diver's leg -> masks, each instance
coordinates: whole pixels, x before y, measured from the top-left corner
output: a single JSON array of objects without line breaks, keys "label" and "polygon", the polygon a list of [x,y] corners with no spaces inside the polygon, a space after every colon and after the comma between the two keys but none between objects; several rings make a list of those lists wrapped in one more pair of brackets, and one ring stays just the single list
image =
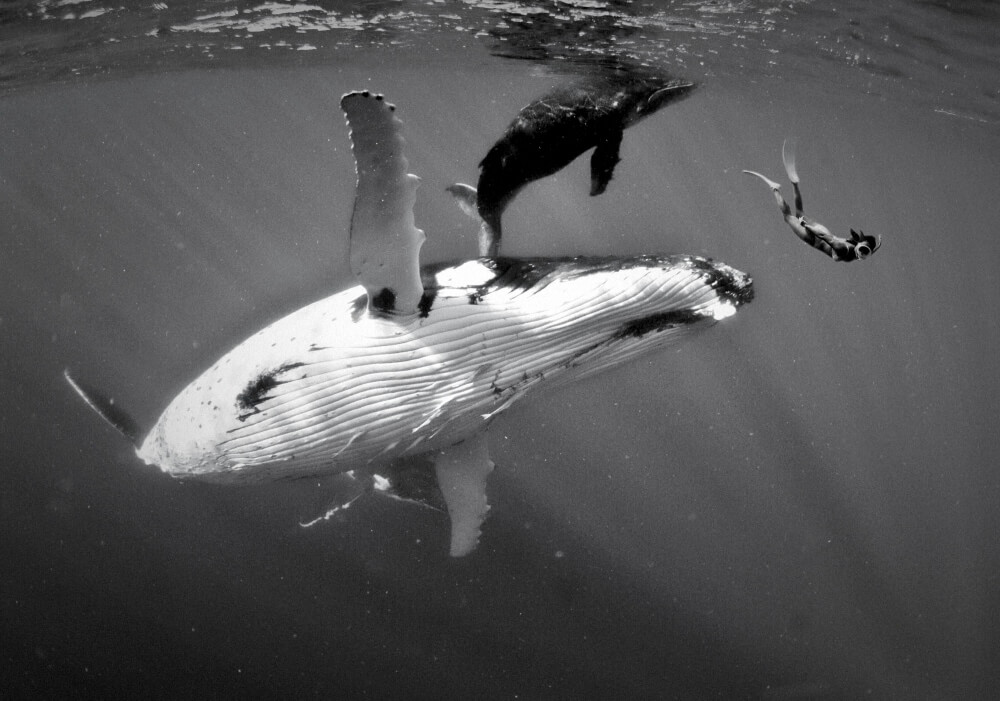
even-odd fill
[{"label": "diver's leg", "polygon": [[798,181],[793,181],[793,188],[795,196],[795,212],[796,216],[800,217],[804,214],[803,201]]},{"label": "diver's leg", "polygon": [[785,139],[782,148],[782,158],[786,173],[793,186],[795,197],[796,216],[802,216],[804,211],[797,170],[795,160],[795,151],[796,139]]},{"label": "diver's leg", "polygon": [[757,172],[748,170],[741,171],[746,174],[752,175],[762,180],[772,191],[778,206],[781,209],[783,216],[787,217],[791,215],[791,210],[788,204],[785,202],[780,193],[780,185]]},{"label": "diver's leg", "polygon": [[799,238],[810,245],[813,245],[814,238],[809,234],[803,226],[800,217],[793,215],[791,208],[780,194],[780,185],[757,172],[745,170],[743,172],[757,177],[764,181],[772,191],[779,207],[786,222],[796,235]]}]

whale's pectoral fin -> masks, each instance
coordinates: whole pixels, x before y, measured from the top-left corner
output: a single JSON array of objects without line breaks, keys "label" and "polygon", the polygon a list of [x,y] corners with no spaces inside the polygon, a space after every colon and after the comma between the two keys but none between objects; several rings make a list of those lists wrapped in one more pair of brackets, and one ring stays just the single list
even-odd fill
[{"label": "whale's pectoral fin", "polygon": [[382,312],[410,313],[416,311],[423,292],[419,268],[419,251],[425,237],[423,232],[415,226],[413,210],[419,178],[407,173],[408,163],[403,152],[402,122],[394,115],[395,108],[378,95],[365,91],[346,94],[340,101],[350,128],[358,179],[350,235],[351,270],[368,293],[370,307]]},{"label": "whale's pectoral fin", "polygon": [[139,443],[140,429],[137,423],[123,410],[116,405],[114,399],[72,376],[68,369],[64,369],[64,377],[73,389],[98,415],[135,445]]},{"label": "whale's pectoral fin", "polygon": [[464,556],[472,552],[478,544],[481,526],[489,509],[485,491],[487,477],[494,467],[489,457],[485,434],[479,434],[435,454],[434,460],[438,483],[449,513],[451,524],[451,536],[450,555],[454,557]]},{"label": "whale's pectoral fin", "polygon": [[605,134],[598,142],[591,158],[591,185],[590,196],[596,196],[602,194],[606,189],[613,176],[616,165],[620,160],[619,151],[623,136],[623,129],[614,129]]}]

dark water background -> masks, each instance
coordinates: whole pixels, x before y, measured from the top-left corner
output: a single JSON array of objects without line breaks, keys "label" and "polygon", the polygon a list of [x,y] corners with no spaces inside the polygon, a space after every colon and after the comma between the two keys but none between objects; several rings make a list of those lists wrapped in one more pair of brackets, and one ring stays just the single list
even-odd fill
[{"label": "dark water background", "polygon": [[[1000,686],[997,345],[1000,124],[996,37],[1000,13],[987,2],[793,3],[442,2],[320,3],[309,11],[224,3],[115,6],[92,2],[5,2],[0,13],[0,471],[0,674],[4,698],[149,698],[662,699],[989,699]],[[339,94],[366,87],[389,95],[406,123],[411,169],[423,178],[417,213],[427,261],[474,255],[474,229],[442,190],[454,180],[474,180],[478,160],[521,105],[608,55],[627,55],[701,81],[701,91],[627,132],[616,177],[605,196],[589,199],[586,160],[523,192],[504,218],[509,255],[696,253],[715,256],[754,274],[758,299],[736,317],[687,343],[593,380],[517,404],[492,426],[491,514],[478,552],[463,560],[449,560],[444,516],[371,499],[308,531],[297,524],[322,512],[331,496],[320,480],[228,489],[173,481],[138,463],[130,448],[83,407],[60,377],[70,365],[149,426],[172,396],[221,353],[271,319],[348,284],[345,241],[354,176]],[[841,234],[851,226],[883,235],[883,249],[869,262],[839,265],[794,240],[762,184],[739,173],[749,167],[781,180],[780,145],[795,134],[808,212]],[[290,15],[299,23],[278,28],[251,23]]]}]

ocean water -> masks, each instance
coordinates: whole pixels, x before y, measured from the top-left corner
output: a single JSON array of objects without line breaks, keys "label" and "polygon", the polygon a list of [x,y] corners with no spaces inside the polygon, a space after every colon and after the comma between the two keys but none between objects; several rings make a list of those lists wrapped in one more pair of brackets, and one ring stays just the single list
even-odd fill
[{"label": "ocean water", "polygon": [[[1000,10],[991,2],[515,2],[121,3],[36,0],[5,3],[0,10],[0,679],[4,698],[649,699],[990,699],[1000,684],[998,381],[1000,93],[996,39]],[[542,256],[689,253],[714,256],[754,275],[757,297],[739,315],[684,343],[593,379],[526,399],[498,418],[491,430],[490,512],[478,552],[461,560],[447,558],[448,519],[434,512],[369,498],[312,529],[299,526],[331,504],[330,484],[312,479],[240,489],[180,483],[137,461],[130,446],[82,405],[61,377],[69,366],[149,426],[179,389],[235,343],[276,317],[348,284],[346,235],[355,174],[338,97],[360,87],[387,94],[405,123],[411,169],[423,178],[416,211],[427,261],[474,256],[475,228],[443,191],[454,180],[475,181],[477,163],[522,105],[613,57],[646,64],[699,81],[698,92],[627,131],[615,178],[605,195],[590,199],[587,158],[524,190],[505,215],[505,254]],[[749,167],[782,182],[781,143],[795,135],[807,212],[843,236],[850,226],[882,236],[883,248],[868,261],[837,264],[794,239],[763,184],[740,173]]]}]

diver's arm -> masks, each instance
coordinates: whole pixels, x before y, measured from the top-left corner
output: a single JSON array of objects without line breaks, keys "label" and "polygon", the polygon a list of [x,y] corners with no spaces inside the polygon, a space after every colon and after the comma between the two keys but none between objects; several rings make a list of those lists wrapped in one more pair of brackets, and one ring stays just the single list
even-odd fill
[{"label": "diver's arm", "polygon": [[776,202],[782,213],[786,217],[790,215],[791,210],[780,194],[780,185],[757,172],[749,170],[743,170],[742,172],[756,177],[763,181],[773,193]]}]

